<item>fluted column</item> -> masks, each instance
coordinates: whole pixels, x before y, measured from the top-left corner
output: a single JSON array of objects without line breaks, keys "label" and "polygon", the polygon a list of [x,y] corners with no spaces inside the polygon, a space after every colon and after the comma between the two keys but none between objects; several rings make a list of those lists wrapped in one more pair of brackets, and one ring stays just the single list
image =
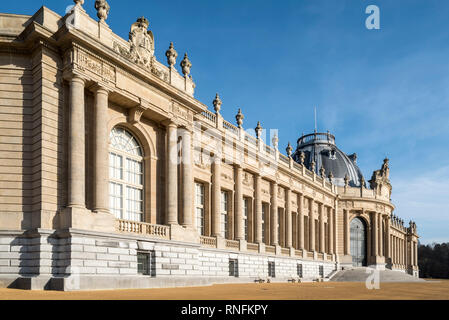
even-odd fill
[{"label": "fluted column", "polygon": [[68,177],[69,185],[68,206],[73,207],[86,208],[85,199],[85,127],[85,80],[75,74],[70,81],[70,113],[69,136],[69,175]]},{"label": "fluted column", "polygon": [[313,208],[314,210],[313,200],[311,199],[309,199],[309,251],[316,251],[315,240],[315,222]]},{"label": "fluted column", "polygon": [[377,214],[378,226],[378,252],[379,256],[384,256],[383,247],[383,227],[382,214],[380,213]]},{"label": "fluted column", "polygon": [[386,235],[385,240],[386,238],[385,250],[386,248],[385,257],[387,258],[391,258],[391,250],[390,245],[391,247],[390,238],[390,219],[387,215],[385,218],[385,231]]},{"label": "fluted column", "polygon": [[343,211],[344,217],[344,226],[345,232],[344,237],[345,235],[344,247],[344,251],[345,255],[350,255],[350,231],[349,214],[348,210],[344,209]]},{"label": "fluted column", "polygon": [[212,167],[213,174],[212,175],[212,236],[222,236],[221,223],[221,164],[221,155],[216,155],[213,162]]},{"label": "fluted column", "polygon": [[262,207],[261,190],[261,186],[262,180],[260,175],[256,174],[254,178],[255,178],[255,227],[255,242],[258,243],[262,243],[262,231],[263,233],[262,226]]},{"label": "fluted column", "polygon": [[271,228],[271,245],[277,245],[279,244],[278,223],[279,225],[278,216],[278,199],[277,201],[278,193],[278,185],[276,182],[272,182],[272,187],[271,208],[271,224],[270,222]]},{"label": "fluted column", "polygon": [[371,213],[372,229],[372,248],[373,256],[377,256],[379,251],[378,250],[378,214],[374,212]]},{"label": "fluted column", "polygon": [[325,231],[324,214],[324,210],[325,208],[323,204],[319,203],[318,205],[319,215],[319,251],[320,253],[324,253],[325,251]]},{"label": "fluted column", "polygon": [[187,129],[183,129],[182,134],[182,190],[183,210],[183,214],[182,225],[185,227],[193,227],[193,194],[194,184],[193,177],[192,158],[191,153],[192,155],[192,135],[191,131]]},{"label": "fluted column", "polygon": [[235,228],[236,232],[235,237],[236,240],[244,240],[245,238],[243,212],[243,202],[242,179],[242,168],[236,164],[235,169]]},{"label": "fluted column", "polygon": [[170,122],[167,126],[167,151],[166,149],[167,157],[166,163],[167,171],[166,169],[167,179],[166,196],[167,206],[166,204],[167,210],[166,223],[170,225],[178,225],[178,158],[177,135],[177,126],[174,122]]},{"label": "fluted column", "polygon": [[291,199],[291,190],[287,188],[286,193],[286,203],[285,208],[286,225],[287,223],[286,230],[286,247],[288,248],[292,247],[292,220]]},{"label": "fluted column", "polygon": [[303,248],[304,250],[304,197],[301,193],[298,198],[298,212],[299,210],[298,219],[298,248],[302,250]]},{"label": "fluted column", "polygon": [[108,124],[108,91],[104,87],[98,86],[95,93],[94,126],[95,130],[94,139],[94,189],[94,197],[93,210],[97,212],[109,212],[108,186],[109,182],[109,168],[108,161],[109,163],[108,140],[109,140],[107,122]]},{"label": "fluted column", "polygon": [[329,243],[329,254],[331,254],[331,256],[334,252],[334,243],[333,239],[334,223],[333,225],[334,217],[334,210],[333,208],[329,208],[328,213],[328,219],[329,237],[328,235]]}]

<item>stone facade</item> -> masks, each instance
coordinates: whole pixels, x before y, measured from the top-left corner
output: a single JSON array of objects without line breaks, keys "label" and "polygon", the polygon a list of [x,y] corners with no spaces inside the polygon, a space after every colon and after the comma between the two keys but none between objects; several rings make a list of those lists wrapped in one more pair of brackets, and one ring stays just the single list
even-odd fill
[{"label": "stone facade", "polygon": [[178,55],[172,43],[166,53],[168,68],[154,57],[155,38],[149,29],[149,21],[142,17],[132,24],[128,42],[114,34],[106,23],[110,8],[106,1],[95,1],[99,22],[86,15],[82,1],[76,1],[74,9],[63,18],[44,6],[33,16],[0,14],[0,286],[70,290],[108,288],[161,287],[261,280],[284,281],[299,277],[310,280],[328,277],[337,270],[354,265],[351,250],[351,220],[362,219],[366,229],[366,265],[406,272],[417,276],[417,232],[414,222],[408,227],[393,215],[394,205],[390,202],[391,188],[388,178],[388,163],[374,173],[369,187],[339,186],[292,159],[291,145],[286,156],[279,152],[276,137],[270,147],[264,143],[259,122],[255,138],[243,130],[243,113],[239,110],[236,126],[224,120],[220,113],[222,103],[218,94],[213,102],[215,113],[194,98],[195,84],[191,78],[192,63],[186,53],[180,63],[182,75],[175,68]]}]

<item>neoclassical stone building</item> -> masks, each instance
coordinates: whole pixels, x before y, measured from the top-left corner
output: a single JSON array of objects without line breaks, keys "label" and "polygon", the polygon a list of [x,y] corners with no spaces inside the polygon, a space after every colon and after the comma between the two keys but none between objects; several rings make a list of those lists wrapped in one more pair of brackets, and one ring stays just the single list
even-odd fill
[{"label": "neoclassical stone building", "polygon": [[379,269],[388,268],[417,276],[417,230],[413,221],[408,228],[393,213],[388,159],[367,182],[356,165],[356,155],[347,155],[338,149],[331,133],[313,133],[299,138],[295,151],[289,143],[285,155],[280,152],[276,134],[267,139],[259,122],[255,130],[243,130],[243,114],[239,109],[234,126],[220,115],[221,101],[218,94],[213,102],[214,112],[194,98],[195,84],[190,75],[191,63],[186,53],[180,63],[182,74],[175,69],[178,55],[172,43],[166,53],[168,67],[154,57],[155,40],[146,18],[139,18],[131,27],[128,40],[115,35],[106,23],[109,7],[105,1],[95,1],[99,21],[90,18],[83,8],[84,0],[75,0],[75,6],[64,18],[44,6],[32,16],[0,14],[0,286],[59,289],[120,288],[150,287],[246,281],[270,278],[276,282],[294,278],[314,279],[328,277],[342,268],[369,266]]}]

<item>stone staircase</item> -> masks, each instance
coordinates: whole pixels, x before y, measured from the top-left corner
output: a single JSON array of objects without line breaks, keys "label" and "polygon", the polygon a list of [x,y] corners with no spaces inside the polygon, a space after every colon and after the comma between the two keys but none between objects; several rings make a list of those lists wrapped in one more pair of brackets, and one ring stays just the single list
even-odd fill
[{"label": "stone staircase", "polygon": [[[337,282],[365,282],[370,275],[372,275],[375,269],[363,267],[364,268],[356,268],[341,270],[335,273],[330,279],[330,281]],[[403,272],[386,269],[387,270],[378,270],[379,274],[380,282],[422,282],[426,280],[416,278]]]}]

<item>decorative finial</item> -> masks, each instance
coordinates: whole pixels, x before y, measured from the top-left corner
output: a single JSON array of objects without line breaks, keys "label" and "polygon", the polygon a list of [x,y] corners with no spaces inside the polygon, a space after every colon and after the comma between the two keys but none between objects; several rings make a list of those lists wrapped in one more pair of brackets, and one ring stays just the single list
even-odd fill
[{"label": "decorative finial", "polygon": [[361,184],[361,187],[364,187],[365,185],[365,181],[366,183],[364,176],[362,176],[360,180]]},{"label": "decorative finial", "polygon": [[331,170],[328,176],[329,179],[331,183],[332,183],[334,176],[332,172]]},{"label": "decorative finial", "polygon": [[244,119],[244,115],[242,113],[240,108],[239,107],[238,112],[235,118],[236,118],[236,121],[239,128],[242,128],[243,121]]},{"label": "decorative finial", "polygon": [[344,178],[345,187],[348,187],[349,183],[349,181],[350,179],[348,174],[346,174]]},{"label": "decorative finial", "polygon": [[109,10],[110,12],[110,7],[106,0],[96,0],[95,3],[95,8],[97,11],[97,17],[101,20],[99,21],[104,21],[108,18]]},{"label": "decorative finial", "polygon": [[286,149],[287,154],[289,158],[293,155],[292,154],[293,149],[289,141],[288,144],[288,145]]},{"label": "decorative finial", "polygon": [[322,165],[320,169],[320,174],[323,179],[325,178],[325,169]]},{"label": "decorative finial", "polygon": [[262,128],[259,120],[255,129],[256,135],[256,137],[259,139],[261,136]]},{"label": "decorative finial", "polygon": [[173,42],[170,42],[170,44],[169,48],[166,52],[167,62],[170,68],[173,68],[176,63],[176,58],[178,57],[178,53],[177,52],[174,48]]},{"label": "decorative finial", "polygon": [[305,159],[305,155],[304,151],[301,151],[300,156],[300,164],[303,165],[304,165]]},{"label": "decorative finial", "polygon": [[184,58],[181,62],[180,64],[182,69],[182,71],[185,77],[188,77],[190,73],[190,69],[192,66],[191,62],[189,61],[187,53],[185,53]]},{"label": "decorative finial", "polygon": [[275,132],[274,136],[272,138],[272,144],[275,149],[278,149],[278,145],[279,139],[276,132]]},{"label": "decorative finial", "polygon": [[76,7],[80,7],[84,4],[84,0],[74,0],[75,6]]},{"label": "decorative finial", "polygon": [[221,108],[222,102],[220,98],[218,93],[216,93],[215,99],[213,101],[214,109],[216,113],[219,113]]},{"label": "decorative finial", "polygon": [[316,168],[316,164],[314,160],[312,160],[311,165],[311,171],[315,172]]}]

